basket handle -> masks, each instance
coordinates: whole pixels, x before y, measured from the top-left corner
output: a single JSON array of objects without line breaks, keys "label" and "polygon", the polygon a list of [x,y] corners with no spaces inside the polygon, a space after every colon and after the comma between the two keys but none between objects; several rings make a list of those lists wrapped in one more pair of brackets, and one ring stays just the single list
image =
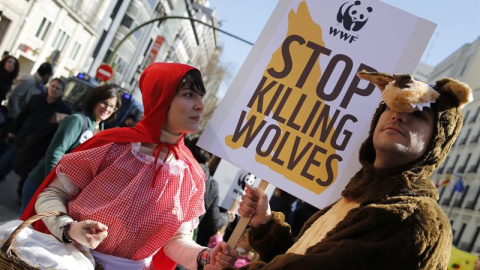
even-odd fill
[{"label": "basket handle", "polygon": [[3,252],[9,256],[10,256],[11,248],[13,241],[16,237],[24,228],[42,218],[49,217],[53,217],[51,216],[57,217],[65,214],[59,211],[48,211],[50,212],[45,212],[38,214],[35,215],[31,217],[26,220],[16,228],[6,240],[1,248],[2,252]]}]

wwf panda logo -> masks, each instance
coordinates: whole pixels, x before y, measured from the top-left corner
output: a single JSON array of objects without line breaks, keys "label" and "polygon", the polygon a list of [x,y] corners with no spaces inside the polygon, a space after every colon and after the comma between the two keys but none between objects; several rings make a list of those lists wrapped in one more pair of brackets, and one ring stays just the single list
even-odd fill
[{"label": "wwf panda logo", "polygon": [[353,4],[347,5],[348,2],[345,2],[340,8],[337,14],[337,21],[343,24],[344,28],[349,31],[359,31],[366,23],[369,17],[369,13],[373,11],[372,7],[362,5],[361,1],[355,1]]},{"label": "wwf panda logo", "polygon": [[255,183],[256,179],[256,176],[248,172],[245,173],[240,175],[239,175],[238,179],[238,183],[237,183],[239,187],[241,187],[242,190],[245,190],[246,183],[251,186]]}]

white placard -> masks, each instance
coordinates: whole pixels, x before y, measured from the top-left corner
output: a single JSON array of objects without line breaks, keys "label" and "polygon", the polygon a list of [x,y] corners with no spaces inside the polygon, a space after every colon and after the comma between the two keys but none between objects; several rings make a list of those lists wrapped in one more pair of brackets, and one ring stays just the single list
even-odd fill
[{"label": "white placard", "polygon": [[317,207],[321,208],[336,200],[351,177],[359,170],[358,153],[361,143],[366,137],[372,116],[380,100],[380,92],[372,84],[357,78],[356,73],[361,70],[375,70],[390,73],[412,73],[416,66],[435,28],[435,24],[378,1],[373,0],[348,2],[321,0],[281,0],[277,6],[231,86],[199,140],[199,146]]},{"label": "white placard", "polygon": [[[236,212],[238,205],[232,209],[235,201],[240,202],[241,197],[244,193],[244,183],[246,182],[253,186],[258,186],[260,179],[254,175],[236,166],[225,160],[221,160],[213,176],[213,178],[217,181],[219,189],[219,201],[222,208]],[[273,192],[274,187],[273,186],[267,190],[267,194],[270,196]]]}]

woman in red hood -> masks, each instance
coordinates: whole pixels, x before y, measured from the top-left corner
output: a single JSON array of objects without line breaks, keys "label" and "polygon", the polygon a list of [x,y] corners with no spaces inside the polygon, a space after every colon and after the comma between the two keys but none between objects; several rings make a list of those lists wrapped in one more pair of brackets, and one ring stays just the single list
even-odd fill
[{"label": "woman in red hood", "polygon": [[204,108],[202,100],[205,90],[199,71],[192,67],[181,64],[154,63],[144,71],[138,83],[142,92],[145,116],[135,127],[110,129],[99,133],[67,155],[63,157],[38,190],[23,214],[23,220],[37,213],[55,210],[69,214],[60,217],[46,218],[34,225],[37,230],[49,232],[64,242],[76,242],[90,248],[97,262],[107,269],[174,269],[176,262],[189,269],[205,268],[212,269],[234,264],[236,256],[235,251],[229,252],[224,242],[212,251],[191,241],[191,232],[197,225],[199,216],[204,213],[203,193],[205,177],[203,171],[183,142],[184,134],[198,131],[200,118]]}]

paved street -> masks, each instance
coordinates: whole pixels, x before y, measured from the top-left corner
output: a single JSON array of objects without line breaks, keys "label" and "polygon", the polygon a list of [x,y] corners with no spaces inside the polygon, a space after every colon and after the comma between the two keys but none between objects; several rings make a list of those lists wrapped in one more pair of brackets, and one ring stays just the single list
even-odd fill
[{"label": "paved street", "polygon": [[10,220],[19,218],[20,214],[20,203],[18,202],[16,189],[20,178],[13,171],[7,176],[5,181],[0,182],[0,224]]}]

